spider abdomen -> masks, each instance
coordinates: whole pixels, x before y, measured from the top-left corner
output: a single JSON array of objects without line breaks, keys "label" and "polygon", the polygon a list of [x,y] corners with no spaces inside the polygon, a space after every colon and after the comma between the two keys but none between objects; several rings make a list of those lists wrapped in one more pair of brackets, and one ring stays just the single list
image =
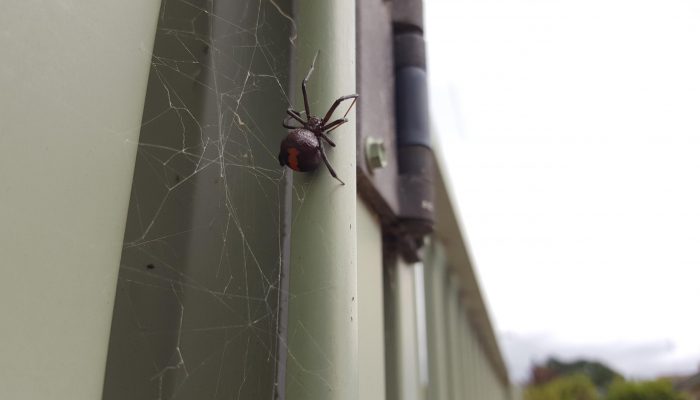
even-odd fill
[{"label": "spider abdomen", "polygon": [[309,130],[302,128],[298,128],[289,132],[285,139],[281,142],[280,151],[278,158],[281,166],[287,165],[290,168],[296,171],[305,172],[314,170],[323,162],[319,149],[320,145],[319,140],[314,133]]}]

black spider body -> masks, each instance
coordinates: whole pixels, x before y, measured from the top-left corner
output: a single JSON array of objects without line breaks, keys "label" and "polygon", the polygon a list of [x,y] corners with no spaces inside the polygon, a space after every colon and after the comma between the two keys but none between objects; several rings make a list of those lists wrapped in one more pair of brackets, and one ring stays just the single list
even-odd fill
[{"label": "black spider body", "polygon": [[320,142],[316,135],[312,131],[302,128],[291,130],[281,144],[280,153],[278,158],[281,166],[287,165],[293,170],[303,172],[307,172],[315,170],[323,161],[319,150]]},{"label": "black spider body", "polygon": [[[313,64],[302,84],[302,90],[307,120],[303,119],[300,113],[290,108],[287,111],[288,117],[284,119],[283,126],[291,130],[281,143],[278,159],[281,166],[286,165],[294,171],[307,172],[317,169],[320,164],[324,162],[332,176],[344,185],[343,181],[339,178],[327,158],[323,145],[323,140],[335,148],[335,144],[326,134],[348,121],[345,117],[353,106],[358,95],[352,94],[338,98],[329,109],[323,119],[310,114],[306,85],[308,80],[314,68]],[[328,122],[336,108],[344,101],[353,98],[353,102],[343,118]],[[288,118],[292,118],[303,125],[298,127],[293,126],[288,123]]]}]

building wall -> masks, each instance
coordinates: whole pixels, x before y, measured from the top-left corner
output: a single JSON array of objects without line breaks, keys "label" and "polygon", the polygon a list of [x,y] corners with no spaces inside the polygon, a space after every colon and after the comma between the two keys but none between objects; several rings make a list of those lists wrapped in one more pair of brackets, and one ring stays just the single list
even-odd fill
[{"label": "building wall", "polygon": [[437,240],[430,245],[424,266],[425,278],[427,338],[429,363],[429,378],[427,390],[430,399],[456,399],[503,400],[510,399],[509,382],[502,379],[497,372],[494,361],[490,359],[478,336],[489,333],[478,332],[469,317],[467,310],[468,299],[459,281],[459,275],[450,270],[443,245]]}]

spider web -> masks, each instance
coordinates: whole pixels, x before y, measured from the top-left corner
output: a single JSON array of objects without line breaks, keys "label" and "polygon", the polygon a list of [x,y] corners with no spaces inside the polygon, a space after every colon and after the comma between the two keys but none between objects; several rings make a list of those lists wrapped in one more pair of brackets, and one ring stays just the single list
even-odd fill
[{"label": "spider web", "polygon": [[[289,210],[291,191],[290,175],[276,161],[280,140],[285,133],[280,124],[290,100],[288,92],[291,49],[298,44],[289,1],[164,0],[161,6],[149,80],[123,250],[110,342],[104,393],[104,399],[249,399],[282,398],[285,360],[285,268],[288,254]],[[295,194],[303,202],[303,193]]]}]

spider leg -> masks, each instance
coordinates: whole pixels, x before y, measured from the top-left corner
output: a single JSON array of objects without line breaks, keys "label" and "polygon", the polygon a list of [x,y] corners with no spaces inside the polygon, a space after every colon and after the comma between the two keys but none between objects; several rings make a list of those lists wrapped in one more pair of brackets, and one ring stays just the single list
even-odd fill
[{"label": "spider leg", "polygon": [[[330,118],[337,107],[344,101],[353,98],[351,99],[355,99],[360,95],[356,94],[353,94],[349,95],[343,96],[337,99],[329,109],[324,118],[322,121],[322,124],[325,124]],[[348,113],[352,106],[351,104],[351,106],[348,110]],[[353,102],[354,106],[355,102]]]},{"label": "spider leg", "polygon": [[328,131],[328,132],[349,121],[345,118],[344,118],[333,121],[327,125],[326,125],[321,128],[322,131]]},{"label": "spider leg", "polygon": [[290,125],[287,121],[288,121],[289,117],[288,117],[283,121],[282,126],[288,129],[297,129],[302,128],[304,127],[299,127]]},{"label": "spider leg", "polygon": [[325,151],[323,147],[322,142],[319,142],[319,150],[323,160],[331,175],[336,179],[341,182],[342,185],[346,185],[345,184],[337,175],[335,171],[331,165],[325,153]]},{"label": "spider leg", "polygon": [[325,132],[328,133],[329,133],[337,128],[343,124],[340,124],[327,131]]},{"label": "spider leg", "polygon": [[307,117],[308,116],[310,116],[310,109],[308,99],[307,91],[306,87],[307,81],[311,72],[313,68],[309,71],[309,75],[302,81],[302,89],[304,104]]},{"label": "spider leg", "polygon": [[325,133],[321,132],[319,135],[325,140],[326,140],[326,142],[333,147],[336,147],[336,145]]},{"label": "spider leg", "polygon": [[305,78],[302,82],[302,90],[305,109],[307,117],[311,116],[306,86],[309,79],[314,69],[316,58],[319,54],[317,53],[307,74]]},{"label": "spider leg", "polygon": [[296,111],[290,108],[288,109],[287,110],[287,114],[299,122],[303,125],[306,125],[306,121],[303,120],[300,114]]},{"label": "spider leg", "polygon": [[308,72],[305,78],[302,82],[302,90],[305,109],[306,115],[309,119],[311,116],[308,98],[306,86],[309,79],[311,75],[314,70],[316,61],[320,53],[320,50],[318,50],[315,55]]},{"label": "spider leg", "polygon": [[357,98],[356,96],[353,100],[353,101],[346,111],[344,115],[343,114],[343,118],[347,117],[352,108],[356,103]]}]

